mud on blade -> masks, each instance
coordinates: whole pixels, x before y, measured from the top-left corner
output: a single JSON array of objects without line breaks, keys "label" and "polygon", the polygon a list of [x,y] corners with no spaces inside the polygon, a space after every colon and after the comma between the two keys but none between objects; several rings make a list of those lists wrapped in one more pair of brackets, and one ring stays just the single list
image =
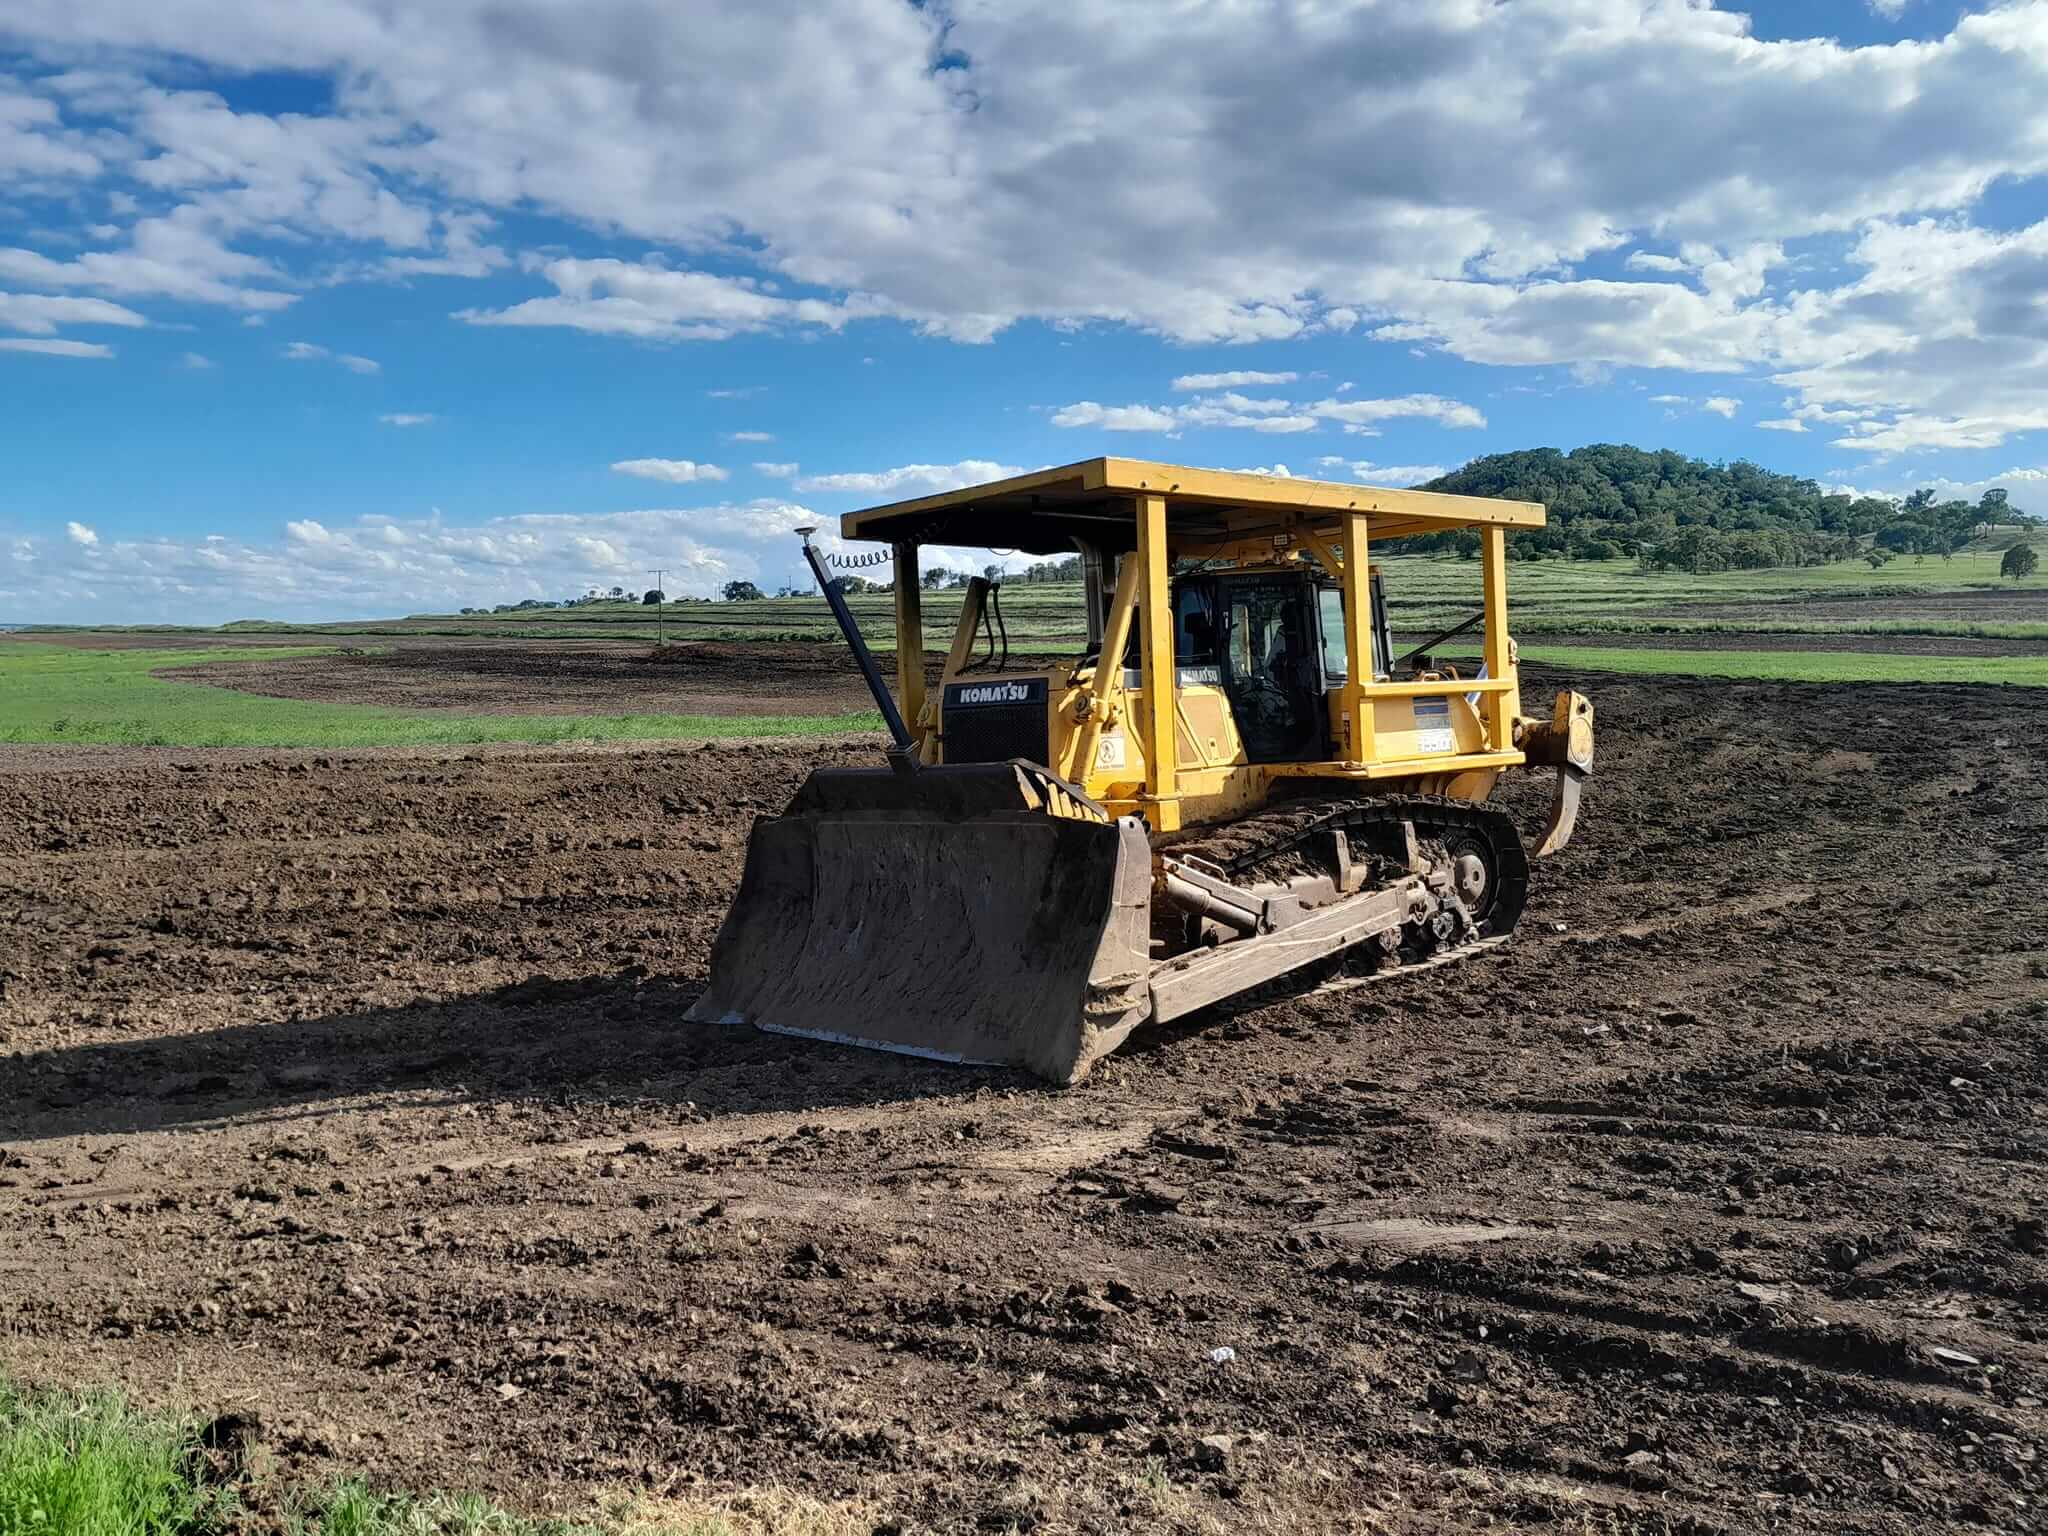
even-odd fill
[{"label": "mud on blade", "polygon": [[784,815],[756,822],[737,898],[714,945],[710,983],[688,1016],[957,1061],[1016,1065],[1063,1084],[1077,1079],[1146,1017],[1151,856],[1143,826],[1068,818],[1035,807],[1031,784],[1008,764],[898,772],[828,769],[812,775]]}]

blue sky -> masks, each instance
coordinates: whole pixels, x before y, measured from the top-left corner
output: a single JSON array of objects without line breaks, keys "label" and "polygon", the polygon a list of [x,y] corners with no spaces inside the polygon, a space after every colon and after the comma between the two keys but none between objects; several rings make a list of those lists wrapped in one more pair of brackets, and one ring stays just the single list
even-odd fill
[{"label": "blue sky", "polygon": [[1730,8],[1654,0],[1330,0],[1183,8],[980,0],[773,0],[716,10],[624,0],[462,0],[398,10],[377,0],[319,0],[237,16],[203,0],[14,0],[0,32],[0,620],[178,621],[389,614],[643,584],[659,564],[673,593],[792,578],[790,527],[866,503],[1099,452],[1405,485],[1493,450],[1614,440],[1758,462],[1854,489],[2009,487],[2018,506],[2048,511],[2048,138],[2027,106],[2048,92],[2048,0],[1987,6],[1854,0]]}]

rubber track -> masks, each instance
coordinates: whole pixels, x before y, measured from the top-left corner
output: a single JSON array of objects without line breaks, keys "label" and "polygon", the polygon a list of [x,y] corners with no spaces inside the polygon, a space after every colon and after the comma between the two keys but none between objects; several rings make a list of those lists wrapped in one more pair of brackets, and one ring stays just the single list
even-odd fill
[{"label": "rubber track", "polygon": [[1528,855],[1508,814],[1487,804],[1437,796],[1399,795],[1357,799],[1317,799],[1274,807],[1160,850],[1199,856],[1233,878],[1254,874],[1258,866],[1296,850],[1330,829],[1360,830],[1411,821],[1419,839],[1436,840],[1461,832],[1481,839],[1492,852],[1496,879],[1493,906],[1481,928],[1483,936],[1503,937],[1512,931],[1526,903],[1529,874]]}]

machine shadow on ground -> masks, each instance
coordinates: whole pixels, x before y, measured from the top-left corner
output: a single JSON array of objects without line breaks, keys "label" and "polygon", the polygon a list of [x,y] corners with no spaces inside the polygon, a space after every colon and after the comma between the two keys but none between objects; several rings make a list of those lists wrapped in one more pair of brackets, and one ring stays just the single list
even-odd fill
[{"label": "machine shadow on ground", "polygon": [[692,1121],[727,1115],[872,1108],[982,1090],[1051,1092],[1038,1079],[1006,1069],[961,1067],[683,1019],[701,986],[641,977],[629,971],[614,976],[564,981],[537,979],[473,995],[292,1021],[255,1023],[199,1033],[66,1047],[0,1059],[0,1119],[12,1144],[319,1115],[336,1103],[401,1097],[407,1105],[539,1102],[563,1107],[673,1109]]}]

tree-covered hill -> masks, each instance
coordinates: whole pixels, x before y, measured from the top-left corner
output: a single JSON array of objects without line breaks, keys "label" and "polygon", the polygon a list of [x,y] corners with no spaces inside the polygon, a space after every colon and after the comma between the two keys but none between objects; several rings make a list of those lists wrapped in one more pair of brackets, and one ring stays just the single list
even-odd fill
[{"label": "tree-covered hill", "polygon": [[[1425,485],[1429,490],[1540,501],[1549,509],[1549,525],[1540,533],[1515,536],[1516,554],[1523,558],[1562,557],[1592,559],[1634,556],[1653,566],[1703,570],[1811,564],[1856,557],[1878,561],[1892,554],[1951,554],[1990,527],[2027,523],[2002,489],[1989,489],[1979,501],[1935,501],[1931,491],[1917,491],[1903,501],[1830,492],[1813,480],[1777,474],[1745,461],[1715,465],[1671,451],[1602,444],[1572,450],[1536,449],[1485,456]],[[1459,535],[1438,541],[1456,546]]]}]

